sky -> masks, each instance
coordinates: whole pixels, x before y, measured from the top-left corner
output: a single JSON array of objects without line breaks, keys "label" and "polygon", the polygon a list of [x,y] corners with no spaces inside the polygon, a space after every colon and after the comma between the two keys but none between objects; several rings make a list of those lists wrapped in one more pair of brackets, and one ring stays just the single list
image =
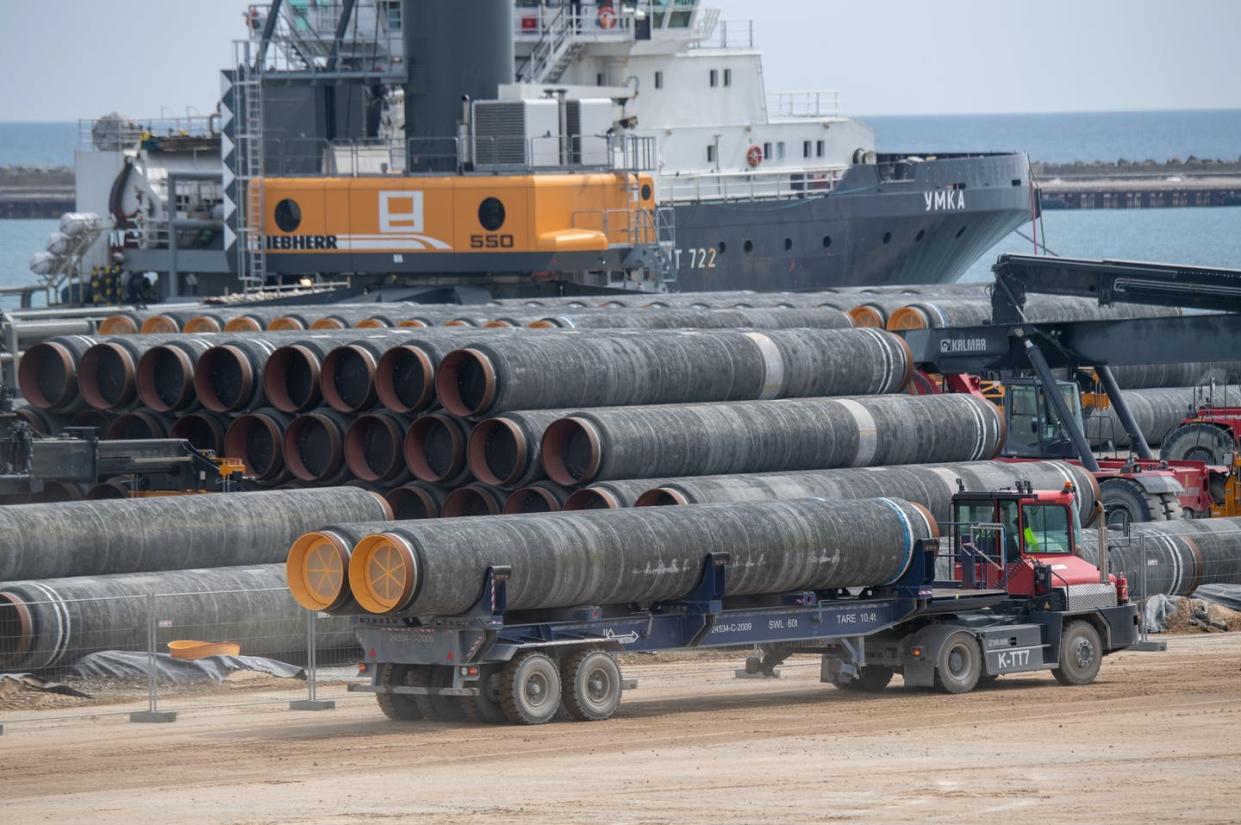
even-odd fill
[{"label": "sky", "polygon": [[[761,0],[705,0],[729,18],[755,18],[757,45],[766,52],[764,73],[769,90],[830,88],[841,91],[843,109],[858,114],[940,114],[1207,108],[1241,108],[1241,0]],[[0,62],[0,121],[71,121],[116,110],[138,119],[213,111],[219,92],[218,70],[232,60],[232,40],[245,36],[242,13],[247,4],[228,0],[3,0],[5,23]]]}]

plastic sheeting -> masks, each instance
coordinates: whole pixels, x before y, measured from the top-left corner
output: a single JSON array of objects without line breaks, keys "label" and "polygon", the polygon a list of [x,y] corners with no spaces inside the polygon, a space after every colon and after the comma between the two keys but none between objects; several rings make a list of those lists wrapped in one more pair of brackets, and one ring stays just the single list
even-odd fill
[{"label": "plastic sheeting", "polygon": [[[273,659],[251,656],[214,656],[193,660],[174,659],[168,654],[158,654],[153,658],[158,679],[163,684],[190,684],[208,682],[222,683],[234,672],[249,671],[267,674],[275,677],[305,679],[303,668]],[[147,678],[150,658],[148,653],[125,651],[102,651],[90,654],[77,661],[69,673],[70,677],[92,680],[101,679],[130,680]]]},{"label": "plastic sheeting", "polygon": [[1241,612],[1241,584],[1209,584],[1200,586],[1192,595],[1193,598],[1209,601],[1230,609]]}]

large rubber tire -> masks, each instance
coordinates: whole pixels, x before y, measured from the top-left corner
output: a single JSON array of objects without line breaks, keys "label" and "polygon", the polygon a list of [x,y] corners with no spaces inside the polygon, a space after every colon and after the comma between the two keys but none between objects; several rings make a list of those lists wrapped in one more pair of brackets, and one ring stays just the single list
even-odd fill
[{"label": "large rubber tire", "polygon": [[483,666],[483,670],[478,682],[480,692],[478,696],[459,697],[462,712],[466,721],[493,724],[505,722],[506,718],[500,705],[497,691],[500,675],[496,666]]},{"label": "large rubber tire", "polygon": [[1236,445],[1231,434],[1226,428],[1203,422],[1183,424],[1174,430],[1161,442],[1160,457],[1165,460],[1187,460],[1200,461],[1214,465],[1229,466],[1232,462],[1232,457],[1236,450]]},{"label": "large rubber tire", "polygon": [[859,672],[859,677],[855,679],[849,679],[841,677],[839,681],[834,682],[835,686],[841,689],[859,692],[876,693],[883,691],[893,678],[895,672],[892,668],[880,666],[863,666]]},{"label": "large rubber tire", "polygon": [[949,636],[941,647],[937,658],[934,678],[936,689],[951,694],[960,694],[969,692],[975,688],[982,674],[983,667],[982,654],[977,641],[973,635],[965,631],[958,631]]},{"label": "large rubber tire", "polygon": [[1122,478],[1111,478],[1103,481],[1100,486],[1102,501],[1106,509],[1108,526],[1123,529],[1127,523],[1174,520],[1180,517],[1182,508],[1178,499],[1170,493],[1160,494],[1149,493],[1133,480]]},{"label": "large rubber tire", "polygon": [[[380,710],[390,719],[397,721],[415,721],[424,718],[413,696],[408,694],[395,694],[377,693],[376,697]],[[411,670],[410,666],[398,664],[380,664],[377,684],[383,687],[402,686],[409,685],[408,677]]]},{"label": "large rubber tire", "polygon": [[553,660],[545,654],[535,651],[526,651],[515,656],[501,671],[498,688],[500,704],[507,720],[517,724],[534,725],[543,724],[553,719],[561,705],[561,682],[558,668]]},{"label": "large rubber tire", "polygon": [[1064,685],[1074,686],[1090,684],[1094,681],[1100,669],[1103,653],[1102,643],[1097,629],[1087,621],[1077,620],[1066,625],[1062,631],[1059,654],[1059,666],[1051,671],[1057,681]]},{"label": "large rubber tire", "polygon": [[561,701],[571,718],[578,721],[602,721],[612,717],[620,704],[623,686],[620,667],[612,655],[604,651],[587,649],[578,651],[561,662]]},{"label": "large rubber tire", "polygon": [[[465,717],[465,712],[461,706],[460,697],[435,695],[419,695],[414,697],[423,717],[430,721],[462,721]],[[446,687],[451,685],[453,677],[452,668],[448,666],[421,666],[411,670],[411,685],[423,687]]]}]

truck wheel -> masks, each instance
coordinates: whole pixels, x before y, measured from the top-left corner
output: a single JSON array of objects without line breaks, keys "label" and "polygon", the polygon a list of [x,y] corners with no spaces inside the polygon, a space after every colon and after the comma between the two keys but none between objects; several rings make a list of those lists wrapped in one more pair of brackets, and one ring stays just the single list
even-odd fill
[{"label": "truck wheel", "polygon": [[941,691],[952,694],[966,693],[974,689],[982,673],[981,653],[977,642],[973,635],[964,631],[959,631],[950,635],[941,648],[936,665],[934,678],[936,687]]},{"label": "truck wheel", "polygon": [[1160,457],[1165,460],[1183,460],[1200,461],[1214,465],[1230,465],[1233,454],[1236,448],[1231,434],[1225,429],[1213,424],[1198,422],[1183,425],[1175,429],[1163,439],[1160,451]]},{"label": "truck wheel", "polygon": [[[385,716],[394,721],[413,721],[422,719],[423,715],[419,709],[414,696],[406,694],[377,693],[376,697],[378,705]],[[410,670],[410,666],[397,664],[379,664],[378,685],[382,687],[404,686],[410,684],[407,680]]]},{"label": "truck wheel", "polygon": [[561,671],[561,701],[571,718],[578,721],[601,721],[610,718],[616,711],[621,701],[622,689],[621,671],[614,657],[607,652],[587,649],[578,651],[562,662]]},{"label": "truck wheel", "polygon": [[[461,721],[466,717],[458,697],[437,695],[419,695],[414,697],[423,717],[430,721]],[[452,668],[445,666],[424,666],[411,669],[410,685],[414,686],[434,688],[451,686],[453,678]]]},{"label": "truck wheel", "polygon": [[478,682],[480,693],[476,696],[459,697],[462,712],[466,721],[495,724],[505,722],[506,718],[500,705],[498,694],[499,672],[494,666],[484,666]]},{"label": "truck wheel", "polygon": [[1059,667],[1055,668],[1052,672],[1057,681],[1064,685],[1086,685],[1094,681],[1100,669],[1102,657],[1102,646],[1099,634],[1095,627],[1088,622],[1079,620],[1069,623],[1062,632],[1059,654]]},{"label": "truck wheel", "polygon": [[864,666],[860,669],[858,678],[852,679],[844,679],[834,682],[835,686],[841,689],[871,693],[878,693],[885,689],[893,677],[894,671],[891,667],[877,666]]},{"label": "truck wheel", "polygon": [[1110,478],[1101,483],[1101,498],[1106,509],[1108,526],[1122,530],[1128,523],[1171,520],[1179,518],[1181,508],[1179,500],[1171,494],[1154,494],[1146,492],[1137,482],[1122,478]]},{"label": "truck wheel", "polygon": [[561,683],[558,668],[551,658],[537,651],[529,651],[516,655],[501,671],[498,688],[501,707],[507,720],[519,724],[534,725],[546,723],[554,717],[560,705]]}]

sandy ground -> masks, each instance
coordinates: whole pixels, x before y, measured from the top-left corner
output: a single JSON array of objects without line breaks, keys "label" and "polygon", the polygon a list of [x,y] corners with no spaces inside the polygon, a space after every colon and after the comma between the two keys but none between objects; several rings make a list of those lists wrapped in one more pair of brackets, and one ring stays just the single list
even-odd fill
[{"label": "sandy ground", "polygon": [[1166,653],[1125,653],[1107,659],[1098,683],[1085,688],[1061,688],[1048,676],[1003,679],[992,687],[956,697],[896,688],[876,697],[859,696],[819,684],[815,661],[791,660],[779,681],[736,680],[732,661],[684,659],[631,666],[625,673],[640,680],[615,719],[601,724],[557,723],[538,728],[387,722],[368,697],[350,696],[334,711],[296,714],[277,704],[233,709],[196,705],[172,725],[136,725],[120,717],[56,719],[65,712],[27,713],[0,738],[0,803],[4,822],[112,822],[329,823],[359,822],[494,823],[728,823],[848,821],[950,823],[1028,821],[1046,823],[1193,821],[1199,825],[1241,821],[1241,633],[1172,638]]}]

